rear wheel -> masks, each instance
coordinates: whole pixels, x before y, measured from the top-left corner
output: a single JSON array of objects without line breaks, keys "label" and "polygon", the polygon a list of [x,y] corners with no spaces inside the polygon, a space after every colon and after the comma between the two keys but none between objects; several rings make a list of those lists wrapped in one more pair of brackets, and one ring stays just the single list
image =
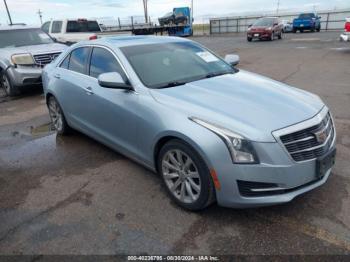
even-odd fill
[{"label": "rear wheel", "polygon": [[57,132],[58,134],[62,135],[66,135],[70,133],[71,129],[67,123],[65,117],[61,108],[58,102],[55,97],[51,96],[50,96],[48,100],[48,108],[50,117],[54,128]]},{"label": "rear wheel", "polygon": [[1,86],[4,90],[7,96],[15,96],[19,94],[19,93],[18,89],[14,86],[11,80],[5,72],[3,72],[0,74],[1,80]]},{"label": "rear wheel", "polygon": [[194,211],[203,209],[215,201],[215,191],[209,169],[198,153],[191,147],[185,143],[179,140],[171,140],[162,147],[157,161],[158,169],[168,193],[175,203],[182,207]]}]

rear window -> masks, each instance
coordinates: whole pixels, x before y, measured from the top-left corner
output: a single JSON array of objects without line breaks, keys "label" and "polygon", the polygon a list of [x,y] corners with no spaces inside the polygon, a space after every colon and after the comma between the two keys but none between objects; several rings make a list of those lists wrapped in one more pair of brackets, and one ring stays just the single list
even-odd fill
[{"label": "rear window", "polygon": [[97,21],[77,20],[79,21],[68,21],[67,26],[67,31],[68,33],[81,32],[99,32],[101,31]]},{"label": "rear window", "polygon": [[312,13],[307,13],[309,14],[301,14],[300,13],[299,18],[302,19],[314,18],[316,16]]}]

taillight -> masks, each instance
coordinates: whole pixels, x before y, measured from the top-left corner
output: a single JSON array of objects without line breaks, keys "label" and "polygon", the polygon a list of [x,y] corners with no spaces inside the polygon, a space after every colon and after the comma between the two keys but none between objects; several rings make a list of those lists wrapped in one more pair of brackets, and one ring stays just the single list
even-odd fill
[{"label": "taillight", "polygon": [[346,22],[345,25],[345,30],[346,32],[350,32],[350,22]]},{"label": "taillight", "polygon": [[92,35],[94,36],[90,36],[89,39],[90,40],[96,40],[97,39],[97,35]]}]

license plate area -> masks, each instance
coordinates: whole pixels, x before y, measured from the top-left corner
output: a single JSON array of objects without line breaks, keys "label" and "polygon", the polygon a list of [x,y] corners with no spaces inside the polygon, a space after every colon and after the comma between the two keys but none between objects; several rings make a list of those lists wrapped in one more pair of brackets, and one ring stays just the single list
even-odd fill
[{"label": "license plate area", "polygon": [[319,178],[323,177],[326,173],[335,163],[336,150],[335,148],[332,150],[324,156],[317,159],[316,164],[316,177]]},{"label": "license plate area", "polygon": [[254,34],[254,37],[259,37],[259,34],[255,33],[257,34]]}]

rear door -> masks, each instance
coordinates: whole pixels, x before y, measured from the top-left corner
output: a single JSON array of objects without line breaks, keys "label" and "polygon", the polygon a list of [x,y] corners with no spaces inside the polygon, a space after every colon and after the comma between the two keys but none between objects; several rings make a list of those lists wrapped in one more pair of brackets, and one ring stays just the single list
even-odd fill
[{"label": "rear door", "polygon": [[64,42],[64,40],[62,38],[63,21],[61,20],[56,20],[52,21],[52,22],[50,34],[53,38],[58,39],[56,40],[60,42]]},{"label": "rear door", "polygon": [[88,116],[86,112],[89,108],[89,103],[90,101],[88,97],[86,88],[89,84],[89,77],[87,74],[87,66],[91,50],[91,47],[81,47],[75,49],[63,60],[54,76],[55,78],[56,95],[60,104],[69,123],[70,124],[80,129],[90,129],[90,125],[88,122]]}]

